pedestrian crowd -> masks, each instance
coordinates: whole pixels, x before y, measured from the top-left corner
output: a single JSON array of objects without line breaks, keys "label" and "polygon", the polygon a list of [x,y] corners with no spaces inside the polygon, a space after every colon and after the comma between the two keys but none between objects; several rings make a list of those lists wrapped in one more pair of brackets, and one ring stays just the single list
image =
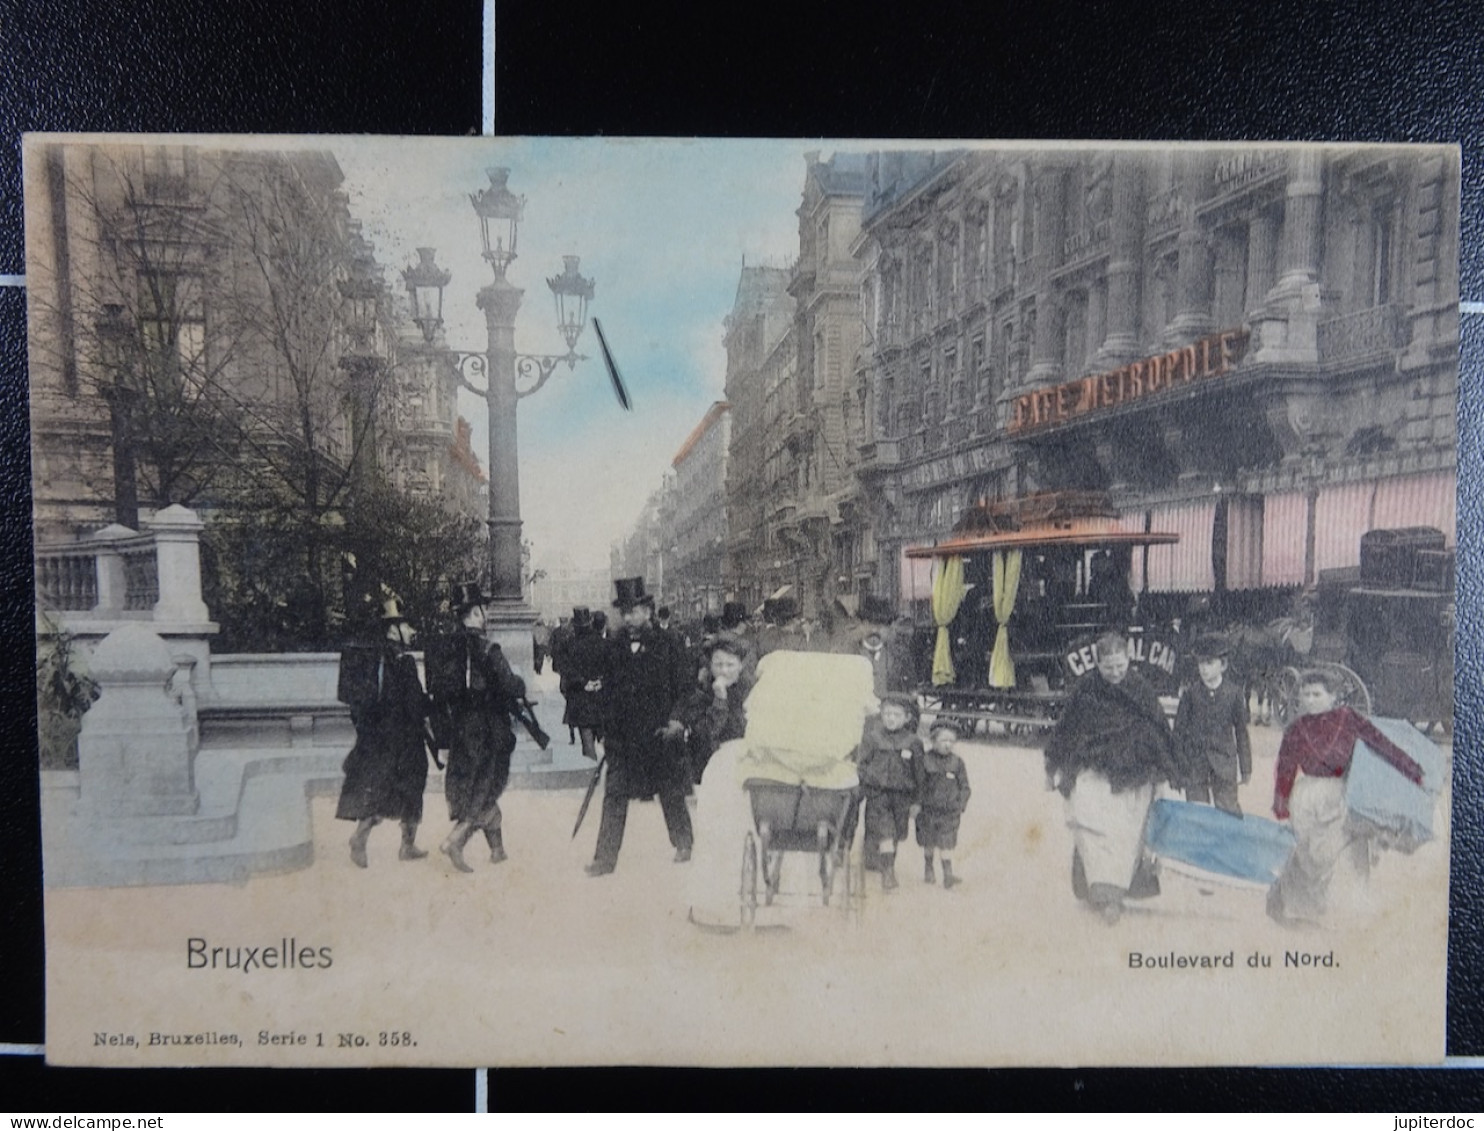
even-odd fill
[{"label": "pedestrian crowd", "polygon": [[[584,607],[535,638],[538,662],[549,660],[560,681],[568,740],[595,764],[594,790],[606,770],[595,853],[585,871],[596,878],[616,871],[631,801],[658,798],[676,863],[690,861],[695,836],[688,799],[719,746],[746,733],[746,704],[760,653],[794,643],[751,624],[745,607],[729,601],[719,617],[707,616],[687,638],[637,577],[615,581],[614,619]],[[349,854],[364,869],[368,835],[384,819],[401,824],[400,861],[415,861],[428,855],[416,842],[431,759],[443,772],[452,830],[439,848],[458,872],[473,871],[463,852],[473,836],[483,835],[494,865],[507,859],[499,800],[509,780],[517,721],[545,741],[531,714],[523,682],[485,631],[485,599],[477,585],[461,584],[450,597],[458,628],[426,642],[426,692],[410,650],[415,635],[392,595],[383,606],[383,640],[344,651],[339,686],[356,731],[336,816],[355,823]],[[1230,648],[1221,636],[1206,636],[1195,644],[1196,677],[1183,690],[1171,725],[1153,688],[1131,667],[1128,641],[1108,632],[1096,644],[1096,667],[1073,684],[1044,752],[1047,788],[1061,793],[1073,839],[1073,893],[1110,924],[1122,916],[1126,901],[1159,892],[1145,838],[1157,789],[1165,784],[1240,821],[1239,790],[1253,775],[1245,689],[1227,674]],[[917,699],[881,677],[882,625],[873,626],[852,642],[878,672],[879,713],[868,718],[853,757],[860,786],[839,834],[848,845],[861,825],[865,868],[879,873],[883,891],[897,888],[896,853],[912,827],[924,857],[923,881],[951,889],[962,881],[953,864],[960,820],[972,794],[955,724],[941,717],[921,739]],[[1422,782],[1422,767],[1358,712],[1337,704],[1337,690],[1323,671],[1301,678],[1301,712],[1281,740],[1272,812],[1293,831],[1294,849],[1268,897],[1268,912],[1281,922],[1319,919],[1338,864],[1369,859],[1365,829],[1347,817],[1345,779],[1358,739],[1413,783]]]}]

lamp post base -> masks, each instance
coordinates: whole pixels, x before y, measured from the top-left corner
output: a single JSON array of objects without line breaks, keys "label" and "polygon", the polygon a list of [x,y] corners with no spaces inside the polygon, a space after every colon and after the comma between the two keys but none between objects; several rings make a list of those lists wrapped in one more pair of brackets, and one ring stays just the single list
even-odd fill
[{"label": "lamp post base", "polygon": [[[499,645],[512,669],[526,684],[528,698],[537,705],[537,716],[544,730],[552,731],[561,714],[540,709],[542,697],[535,680],[533,630],[538,618],[533,608],[522,600],[490,599],[485,606],[485,636]],[[512,756],[512,775],[523,775],[553,765],[552,749],[542,750],[520,725],[515,728],[517,744]]]}]

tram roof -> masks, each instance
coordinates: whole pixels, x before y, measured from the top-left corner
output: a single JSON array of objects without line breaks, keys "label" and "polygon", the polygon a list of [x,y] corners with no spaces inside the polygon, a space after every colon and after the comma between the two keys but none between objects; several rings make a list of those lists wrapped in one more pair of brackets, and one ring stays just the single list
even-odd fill
[{"label": "tram roof", "polygon": [[1009,531],[956,534],[937,544],[908,547],[905,552],[909,558],[950,557],[998,550],[1040,547],[1060,547],[1090,549],[1173,544],[1179,542],[1179,534],[1173,532],[1117,530],[1073,524],[1066,526],[1050,526],[1030,527]]}]

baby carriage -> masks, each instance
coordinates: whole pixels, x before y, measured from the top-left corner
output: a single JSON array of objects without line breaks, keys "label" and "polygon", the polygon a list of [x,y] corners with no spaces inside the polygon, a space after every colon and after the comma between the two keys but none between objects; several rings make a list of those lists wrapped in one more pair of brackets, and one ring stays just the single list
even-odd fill
[{"label": "baby carriage", "polygon": [[[859,861],[851,854],[848,833],[859,786],[852,755],[866,718],[875,708],[872,666],[863,656],[773,651],[759,663],[757,682],[748,698],[746,737],[723,745],[708,764],[697,792],[697,845],[692,867],[691,919],[705,926],[757,926],[759,908],[805,905],[858,909],[862,882]],[[795,875],[784,861],[790,855],[808,855],[811,866],[806,874]],[[730,912],[717,905],[724,892],[730,894]],[[742,848],[740,875],[736,850]]]}]

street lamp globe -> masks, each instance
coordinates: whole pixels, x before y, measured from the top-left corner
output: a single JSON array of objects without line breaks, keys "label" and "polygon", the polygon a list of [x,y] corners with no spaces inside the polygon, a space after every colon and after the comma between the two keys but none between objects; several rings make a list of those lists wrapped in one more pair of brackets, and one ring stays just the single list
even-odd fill
[{"label": "street lamp globe", "polygon": [[370,349],[374,343],[378,303],[382,289],[381,281],[365,268],[364,264],[356,263],[353,268],[351,275],[339,282],[338,288],[346,304],[347,328],[356,350],[363,351]]},{"label": "street lamp globe", "polygon": [[593,297],[595,284],[592,279],[583,277],[579,272],[579,257],[575,255],[565,255],[563,273],[547,279],[547,283],[554,296],[559,329],[570,350],[575,350],[575,345],[585,326],[588,304]]},{"label": "street lamp globe", "polygon": [[525,200],[511,192],[507,185],[510,170],[506,167],[493,167],[485,170],[491,184],[478,192],[470,194],[470,200],[480,220],[484,259],[492,265],[497,276],[503,276],[507,267],[516,257],[518,228]]},{"label": "street lamp globe", "polygon": [[133,328],[122,304],[105,303],[96,321],[95,328],[100,347],[101,360],[116,380],[118,374],[128,363],[129,346]]},{"label": "street lamp globe", "polygon": [[451,279],[451,273],[437,266],[434,261],[435,248],[416,248],[420,262],[403,270],[402,274],[413,308],[412,319],[421,329],[426,342],[431,343],[437,331],[442,325],[442,299],[443,289]]}]

